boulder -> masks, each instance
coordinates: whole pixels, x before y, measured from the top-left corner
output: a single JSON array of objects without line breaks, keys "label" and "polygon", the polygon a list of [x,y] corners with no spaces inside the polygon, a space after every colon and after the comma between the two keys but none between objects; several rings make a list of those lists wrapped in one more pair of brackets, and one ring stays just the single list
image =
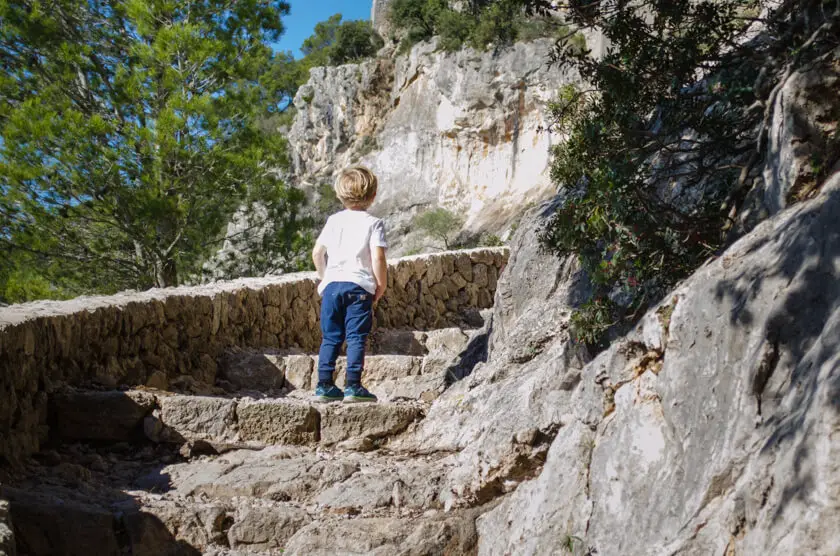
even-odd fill
[{"label": "boulder", "polygon": [[296,389],[307,390],[314,389],[315,383],[317,383],[317,376],[313,380],[313,375],[316,371],[313,358],[307,355],[290,355],[285,357],[285,378],[286,386]]},{"label": "boulder", "polygon": [[422,356],[426,354],[427,350],[425,346],[426,333],[418,331],[408,330],[378,329],[372,333],[369,340],[369,353],[373,355],[384,355],[388,354]]}]

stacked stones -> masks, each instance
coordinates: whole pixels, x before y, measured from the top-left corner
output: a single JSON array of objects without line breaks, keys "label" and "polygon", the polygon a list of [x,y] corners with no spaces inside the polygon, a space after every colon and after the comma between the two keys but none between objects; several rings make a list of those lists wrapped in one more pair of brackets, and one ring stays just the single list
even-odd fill
[{"label": "stacked stones", "polygon": [[[37,451],[47,434],[47,398],[57,384],[78,385],[97,383],[106,388],[142,385],[154,380],[156,386],[184,375],[207,385],[215,384],[219,357],[233,347],[295,349],[310,353],[317,350],[320,339],[316,277],[310,272],[279,277],[247,279],[202,286],[119,294],[115,296],[83,298],[65,302],[42,302],[8,307],[0,310],[0,457],[13,461]],[[482,249],[411,257],[390,264],[389,292],[375,310],[377,327],[427,329],[461,325],[472,311],[491,307],[497,279],[508,257],[505,249]]]},{"label": "stacked stones", "polygon": [[427,330],[460,325],[467,310],[488,308],[492,305],[499,275],[507,260],[507,250],[480,249],[469,251],[443,253],[432,257],[426,256],[406,257],[395,265],[389,275],[388,294],[376,310],[376,325],[385,328],[410,328],[416,330]]}]

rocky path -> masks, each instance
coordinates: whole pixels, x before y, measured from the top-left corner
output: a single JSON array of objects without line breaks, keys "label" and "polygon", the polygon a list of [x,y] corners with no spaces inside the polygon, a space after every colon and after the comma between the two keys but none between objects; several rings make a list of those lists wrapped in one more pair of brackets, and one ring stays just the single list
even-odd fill
[{"label": "rocky path", "polygon": [[[439,496],[443,479],[454,463],[453,453],[393,448],[395,439],[417,428],[433,400],[468,370],[487,348],[483,331],[453,328],[425,332],[381,330],[374,334],[364,376],[367,386],[380,397],[380,404],[315,404],[309,399],[317,376],[317,357],[301,353],[247,350],[227,354],[214,388],[187,381],[166,390],[147,387],[129,390],[66,389],[51,396],[49,410],[54,442],[28,465],[1,478],[4,496],[11,502],[19,554],[86,554],[93,545],[100,554],[325,554],[464,553],[475,545],[475,509],[444,513]],[[337,369],[337,384],[344,384],[343,359]]]}]

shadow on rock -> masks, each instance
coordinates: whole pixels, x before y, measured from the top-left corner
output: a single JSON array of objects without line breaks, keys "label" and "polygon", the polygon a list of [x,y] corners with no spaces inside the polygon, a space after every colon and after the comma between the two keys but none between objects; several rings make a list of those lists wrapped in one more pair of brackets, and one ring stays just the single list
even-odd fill
[{"label": "shadow on rock", "polygon": [[740,257],[762,250],[772,259],[760,268],[750,267],[721,282],[716,289],[717,299],[728,298],[734,302],[729,317],[732,325],[748,327],[755,322],[755,314],[761,311],[759,293],[765,284],[773,280],[782,284],[772,302],[773,307],[764,329],[764,344],[757,355],[751,380],[752,393],[756,398],[761,425],[770,433],[762,448],[762,457],[777,458],[782,446],[789,445],[791,474],[786,479],[772,518],[775,523],[794,499],[806,505],[820,483],[812,464],[819,450],[832,448],[821,444],[824,439],[827,443],[830,429],[840,413],[840,239],[840,173],[825,186],[824,198],[803,205],[782,222],[772,221],[763,225],[776,227],[748,245],[735,256]]},{"label": "shadow on rock", "polygon": [[9,500],[11,519],[19,555],[36,556],[78,556],[131,554],[135,556],[197,556],[201,554],[196,548],[174,538],[165,525],[159,518],[142,510],[136,500],[126,494],[116,490],[99,491],[97,502],[87,503],[74,499],[71,491],[35,492],[9,487],[2,489],[2,495]]}]

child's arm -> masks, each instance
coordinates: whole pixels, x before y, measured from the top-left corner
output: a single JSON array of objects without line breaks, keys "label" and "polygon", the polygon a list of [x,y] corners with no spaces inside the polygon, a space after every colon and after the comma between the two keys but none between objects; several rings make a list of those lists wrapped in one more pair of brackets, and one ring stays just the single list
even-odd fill
[{"label": "child's arm", "polygon": [[323,280],[325,273],[327,261],[326,259],[328,250],[327,246],[331,233],[330,226],[332,218],[331,217],[327,219],[324,227],[316,240],[312,253],[312,257],[319,279]]},{"label": "child's arm", "polygon": [[319,279],[323,280],[326,267],[326,260],[327,248],[320,244],[316,243],[312,253],[312,257]]},{"label": "child's arm", "polygon": [[387,285],[387,274],[386,251],[385,247],[375,247],[372,251],[372,261],[373,271],[376,281],[376,291],[374,301],[381,299],[385,292]]}]

